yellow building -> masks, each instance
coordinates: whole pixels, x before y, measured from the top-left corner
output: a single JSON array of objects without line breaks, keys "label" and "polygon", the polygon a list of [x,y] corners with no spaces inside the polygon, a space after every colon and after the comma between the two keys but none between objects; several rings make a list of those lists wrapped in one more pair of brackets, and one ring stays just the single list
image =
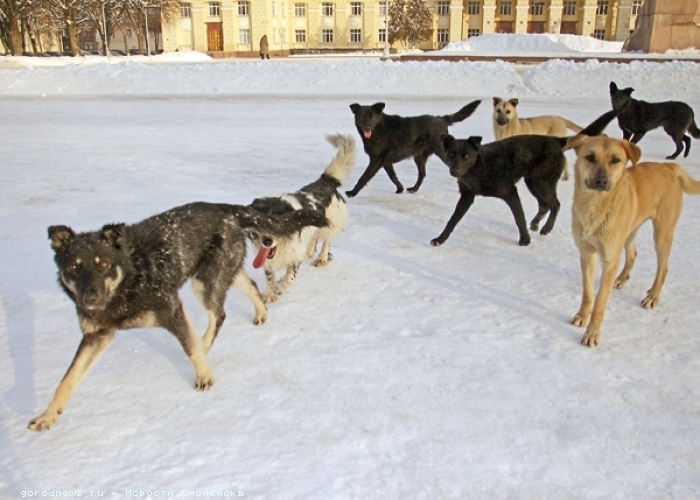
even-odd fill
[{"label": "yellow building", "polygon": [[[180,18],[177,23],[163,26],[162,41],[164,51],[195,50],[210,53],[214,56],[257,56],[261,36],[267,35],[270,53],[274,55],[336,51],[381,50],[385,44],[385,2],[375,0],[355,1],[235,0],[207,1],[194,0],[181,3]],[[487,33],[558,33],[591,36],[605,40],[624,41],[632,31],[643,0],[427,0],[434,17],[433,40],[421,44],[421,49],[436,49],[448,43]]]}]

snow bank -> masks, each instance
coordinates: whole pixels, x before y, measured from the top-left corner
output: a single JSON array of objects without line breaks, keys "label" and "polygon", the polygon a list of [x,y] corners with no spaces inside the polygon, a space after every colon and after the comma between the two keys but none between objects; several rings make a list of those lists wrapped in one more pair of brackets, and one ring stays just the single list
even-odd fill
[{"label": "snow bank", "polygon": [[561,54],[574,52],[597,53],[621,53],[623,42],[616,42],[602,41],[589,36],[541,34],[486,34],[465,40],[448,44],[442,51],[449,52],[465,52],[491,54],[546,53],[551,54]]}]

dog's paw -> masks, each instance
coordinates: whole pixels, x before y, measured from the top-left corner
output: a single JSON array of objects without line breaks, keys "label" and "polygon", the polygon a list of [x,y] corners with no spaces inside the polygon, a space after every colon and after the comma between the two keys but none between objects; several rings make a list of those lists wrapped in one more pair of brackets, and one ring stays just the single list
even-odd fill
[{"label": "dog's paw", "polygon": [[535,222],[532,222],[530,225],[530,230],[534,232],[538,231],[539,227],[539,223]]},{"label": "dog's paw", "polygon": [[358,193],[353,190],[349,191],[345,191],[346,196],[349,198],[354,198],[357,194]]},{"label": "dog's paw", "polygon": [[625,276],[621,275],[615,279],[614,286],[614,288],[618,289],[622,289],[626,285],[630,278],[629,274]]},{"label": "dog's paw", "polygon": [[40,432],[45,430],[49,430],[53,424],[57,421],[60,415],[55,412],[49,412],[47,411],[41,415],[36,417],[30,421],[28,425],[28,429],[33,431]]},{"label": "dog's paw", "polygon": [[588,347],[596,347],[599,343],[600,335],[600,331],[591,331],[590,329],[582,336],[581,344]]},{"label": "dog's paw", "polygon": [[586,314],[579,311],[574,316],[571,321],[571,324],[578,327],[583,327],[587,326],[590,316],[590,314]]},{"label": "dog's paw", "polygon": [[264,313],[256,316],[254,320],[254,325],[261,325],[265,323],[268,318],[267,312]]},{"label": "dog's paw", "polygon": [[430,242],[432,246],[437,247],[441,246],[443,243],[443,241],[438,238],[436,238],[432,240]]},{"label": "dog's paw", "polygon": [[417,187],[410,187],[412,188],[408,188],[407,191],[408,192],[412,194],[417,192],[420,189]]},{"label": "dog's paw", "polygon": [[641,304],[643,308],[648,309],[654,308],[658,304],[659,300],[659,296],[652,296],[650,292],[648,292],[646,296],[642,301]]},{"label": "dog's paw", "polygon": [[526,246],[530,245],[531,241],[531,237],[528,235],[520,238],[519,243],[518,241],[519,246]]},{"label": "dog's paw", "polygon": [[274,303],[275,302],[279,299],[279,295],[273,292],[268,292],[262,295],[262,297],[263,303],[268,304]]},{"label": "dog's paw", "polygon": [[210,373],[209,374],[203,375],[197,377],[195,383],[195,389],[198,391],[206,391],[210,389],[214,385],[215,379],[214,375]]}]

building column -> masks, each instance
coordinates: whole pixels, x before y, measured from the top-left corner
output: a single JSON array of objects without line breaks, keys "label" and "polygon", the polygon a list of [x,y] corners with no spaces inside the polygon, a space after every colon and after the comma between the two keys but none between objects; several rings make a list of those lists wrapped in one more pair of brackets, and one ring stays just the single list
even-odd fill
[{"label": "building column", "polygon": [[464,11],[463,5],[461,0],[452,0],[450,4],[450,14],[449,37],[449,42],[457,42],[467,38],[467,34],[462,32]]},{"label": "building column", "polygon": [[585,0],[581,13],[579,17],[581,25],[581,36],[592,36],[596,26],[596,20],[597,0]]},{"label": "building column", "polygon": [[562,0],[551,0],[550,4],[548,8],[548,13],[546,25],[546,32],[552,34],[559,34],[561,29],[562,10],[563,8]]},{"label": "building column", "polygon": [[629,37],[630,31],[632,0],[619,0],[616,8],[615,24],[612,36],[613,41],[624,41]]},{"label": "building column", "polygon": [[529,0],[516,0],[515,10],[515,14],[514,33],[519,34],[527,34],[527,28],[529,8]]},{"label": "building column", "polygon": [[495,20],[496,14],[496,0],[484,0],[483,9],[483,21],[482,34],[491,34],[495,33],[496,29],[496,24]]}]

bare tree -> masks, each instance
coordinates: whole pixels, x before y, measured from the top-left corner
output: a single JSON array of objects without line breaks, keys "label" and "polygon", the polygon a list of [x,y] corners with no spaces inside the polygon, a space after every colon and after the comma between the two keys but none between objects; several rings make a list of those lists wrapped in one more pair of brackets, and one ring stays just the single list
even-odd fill
[{"label": "bare tree", "polygon": [[23,40],[21,26],[22,13],[26,6],[25,0],[0,0],[0,37],[7,52],[14,56],[21,55],[23,50]]},{"label": "bare tree", "polygon": [[389,39],[389,43],[401,42],[405,45],[409,45],[413,47],[423,41],[428,40],[432,37],[433,27],[433,17],[429,10],[425,0],[395,0],[390,4],[389,11],[389,28],[388,33]]},{"label": "bare tree", "polygon": [[83,8],[86,20],[85,25],[92,30],[96,30],[103,43],[104,56],[108,56],[107,52],[109,48],[109,40],[113,34],[115,27],[123,23],[124,18],[127,7],[126,2],[118,0],[86,0]]},{"label": "bare tree", "polygon": [[180,4],[180,0],[128,0],[130,6],[128,15],[131,20],[131,26],[135,29],[139,36],[139,50],[141,53],[145,49],[147,55],[152,50],[149,46],[148,35],[149,31],[153,32],[156,38],[162,31],[162,22],[171,22],[175,20],[179,14]]}]

